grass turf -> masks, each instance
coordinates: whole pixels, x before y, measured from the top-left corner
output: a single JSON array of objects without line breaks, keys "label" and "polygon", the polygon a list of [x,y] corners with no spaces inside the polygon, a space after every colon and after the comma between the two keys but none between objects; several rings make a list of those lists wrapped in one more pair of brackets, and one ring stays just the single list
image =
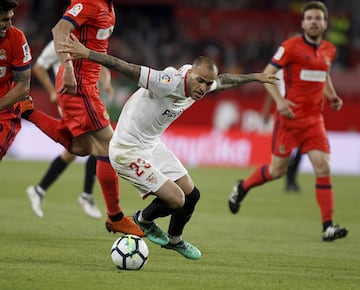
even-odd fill
[{"label": "grass turf", "polygon": [[[0,199],[0,289],[38,289],[97,289],[144,289],[149,290],[180,289],[184,290],[221,289],[359,289],[360,281],[360,184],[358,176],[333,176],[333,185],[335,196],[335,220],[351,230],[347,238],[328,243],[322,242],[320,216],[314,194],[314,177],[310,175],[300,175],[299,180],[302,190],[301,194],[290,194],[283,191],[284,179],[253,189],[245,200],[238,215],[231,214],[227,205],[227,198],[235,180],[248,175],[251,169],[199,168],[190,169],[190,173],[201,192],[202,196],[191,222],[185,229],[184,238],[200,248],[203,256],[199,261],[187,260],[175,252],[160,248],[145,239],[149,247],[150,253],[148,264],[141,271],[125,271],[116,269],[110,258],[110,247],[119,235],[107,233],[104,226],[104,219],[96,220],[85,216],[77,202],[77,197],[82,190],[84,167],[81,163],[72,164],[48,191],[43,208],[45,216],[41,220],[32,214],[25,191],[26,187],[39,181],[48,166],[49,162],[32,162],[5,160],[0,165],[1,192]],[[127,214],[131,214],[136,210],[144,207],[149,201],[142,201],[131,186],[120,180],[122,206]],[[96,184],[95,195],[99,207],[105,214],[105,208],[98,184]],[[168,222],[166,218],[157,221],[165,230]]]}]

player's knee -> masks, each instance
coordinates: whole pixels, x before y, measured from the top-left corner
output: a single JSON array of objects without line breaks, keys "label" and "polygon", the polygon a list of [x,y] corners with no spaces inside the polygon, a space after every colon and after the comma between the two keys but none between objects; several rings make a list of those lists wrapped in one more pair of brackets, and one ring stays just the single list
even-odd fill
[{"label": "player's knee", "polygon": [[185,196],[185,202],[184,207],[194,208],[198,201],[199,201],[200,197],[200,192],[197,187],[194,187],[193,191],[189,194]]},{"label": "player's knee", "polygon": [[64,161],[67,163],[69,163],[75,160],[76,159],[76,155],[74,155],[67,151],[64,151],[61,155],[61,157],[63,160]]},{"label": "player's knee", "polygon": [[316,176],[326,176],[330,175],[330,168],[328,163],[324,163],[320,166],[317,166],[314,170]]},{"label": "player's knee", "polygon": [[185,198],[184,193],[183,195],[174,197],[169,205],[172,209],[178,209],[183,207],[185,203]]},{"label": "player's knee", "polygon": [[273,170],[272,170],[269,172],[271,177],[271,180],[277,179],[283,176],[286,172],[286,168],[277,168]]}]

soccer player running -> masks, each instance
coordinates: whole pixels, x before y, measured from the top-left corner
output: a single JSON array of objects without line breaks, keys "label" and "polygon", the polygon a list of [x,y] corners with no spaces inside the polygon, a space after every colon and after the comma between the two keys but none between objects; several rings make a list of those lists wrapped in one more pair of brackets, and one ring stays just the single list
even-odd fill
[{"label": "soccer player running", "polygon": [[298,147],[302,152],[308,155],[312,164],[316,178],[315,193],[320,210],[323,228],[322,233],[322,241],[330,241],[347,236],[348,230],[333,224],[334,198],[330,174],[329,157],[330,151],[328,139],[325,128],[323,114],[322,115],[324,94],[335,111],[342,109],[343,101],[336,93],[329,74],[331,64],[336,52],[336,47],[322,38],[327,27],[328,13],[327,9],[323,3],[318,1],[310,1],[305,4],[302,10],[302,23],[303,35],[293,37],[284,41],[264,70],[265,73],[275,74],[279,69],[283,68],[286,88],[286,95],[283,99],[276,86],[265,85],[265,87],[276,103],[277,112],[273,134],[272,158],[270,165],[263,165],[256,169],[248,178],[238,181],[234,186],[229,198],[229,206],[232,213],[237,213],[244,198],[251,188],[281,177],[286,171],[292,149]]},{"label": "soccer player running", "polygon": [[[72,154],[66,150],[65,150],[52,161],[48,169],[37,185],[32,185],[27,188],[26,191],[30,201],[32,209],[35,215],[39,217],[43,217],[42,203],[47,190],[57,179],[64,171],[70,163],[76,159],[76,155]],[[56,76],[60,65],[60,61],[56,52],[53,39],[44,48],[34,64],[33,69],[34,74],[45,89],[49,95],[52,102],[56,102],[57,99],[55,86],[49,74],[49,70],[52,70],[54,75]],[[87,215],[93,218],[101,218],[102,215],[95,202],[93,194],[93,188],[95,183],[96,171],[96,157],[90,155],[85,164],[85,175],[83,187],[83,191],[77,200]],[[114,90],[111,83],[111,76],[109,70],[102,66],[99,80],[102,87],[107,94],[110,100],[114,97]]]},{"label": "soccer player running", "polygon": [[[300,188],[298,184],[296,179],[302,156],[301,150],[298,147],[291,152],[288,167],[286,173],[285,190],[288,192],[300,192]],[[268,92],[265,97],[262,113],[263,115],[263,120],[265,124],[269,122],[271,109],[274,101],[271,95]],[[281,68],[276,74],[280,79],[277,85],[280,94],[284,97],[285,95],[285,86],[283,76],[283,71]]]},{"label": "soccer player running", "polygon": [[[185,65],[178,69],[169,67],[161,71],[147,67],[128,63],[122,60],[103,53],[96,52],[85,47],[72,34],[70,39],[64,43],[64,48],[58,51],[71,53],[70,59],[88,59],[117,71],[137,83],[140,87],[127,101],[121,113],[113,136],[110,143],[109,153],[111,162],[118,175],[128,181],[136,188],[143,199],[150,195],[156,196],[144,210],[134,213],[134,220],[144,232],[149,240],[167,249],[175,250],[188,259],[197,259],[201,258],[201,253],[196,247],[182,239],[183,230],[193,213],[200,196],[200,192],[182,164],[160,139],[161,135],[171,123],[181,115],[183,111],[202,98],[210,91],[233,88],[252,81],[274,83],[278,79],[273,75],[264,73],[246,74],[224,74],[218,75],[218,68],[212,59],[208,57],[197,57],[192,64]],[[156,218],[171,216],[167,234],[154,222]]]},{"label": "soccer player running", "polygon": [[19,101],[22,101],[28,93],[30,88],[31,66],[31,52],[26,38],[23,32],[19,29],[12,25],[12,20],[14,16],[14,11],[18,4],[15,0],[4,0],[0,2],[0,162],[6,154],[9,148],[12,144],[17,134],[21,128],[21,110]]},{"label": "soccer player running", "polygon": [[[108,156],[109,141],[114,133],[110,123],[110,118],[105,106],[101,100],[97,86],[101,65],[85,60],[81,60],[73,62],[68,60],[67,53],[58,53],[61,64],[56,77],[56,88],[58,101],[62,114],[61,121],[33,108],[23,113],[22,117],[29,120],[55,141],[60,143],[71,153],[77,155],[92,155],[97,156],[97,163],[96,172],[106,204],[108,217],[105,224],[108,231],[134,234],[143,237],[143,233],[131,218],[125,216],[119,204],[119,187],[117,175],[110,163]],[[81,41],[94,50],[105,53],[108,47],[108,43],[115,24],[115,15],[112,1],[101,0],[97,1],[87,0],[72,0],[70,5],[66,10],[64,14],[52,30],[55,48],[59,48],[59,43],[65,40],[69,35],[73,31]]]}]

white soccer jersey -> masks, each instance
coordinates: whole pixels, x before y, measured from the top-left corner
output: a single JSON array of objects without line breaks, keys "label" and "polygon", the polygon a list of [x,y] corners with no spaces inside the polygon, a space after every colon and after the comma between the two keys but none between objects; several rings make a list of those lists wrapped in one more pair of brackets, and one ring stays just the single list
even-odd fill
[{"label": "white soccer jersey", "polygon": [[[178,70],[170,66],[161,72],[147,67],[142,66],[139,81],[140,88],[132,95],[125,105],[121,113],[113,136],[110,143],[109,150],[110,161],[119,176],[130,182],[138,191],[144,199],[150,192],[157,192],[162,185],[169,179],[175,181],[186,175],[187,171],[181,162],[175,155],[160,139],[160,135],[167,129],[169,125],[181,115],[183,111],[189,107],[195,102],[187,93],[187,73],[193,66],[185,65]],[[216,82],[215,81],[210,90],[216,90]]]},{"label": "white soccer jersey", "polygon": [[56,75],[58,71],[60,64],[60,62],[54,46],[54,42],[52,39],[46,46],[41,53],[36,62],[36,63],[42,67],[46,70],[52,68],[54,75]]},{"label": "white soccer jersey", "polygon": [[125,105],[121,113],[111,142],[111,146],[119,144],[130,146],[140,146],[144,148],[150,148],[171,123],[181,115],[183,111],[192,105],[195,101],[190,97],[186,95],[186,73],[193,66],[189,65],[184,65],[178,70],[172,67],[169,67],[162,71],[158,71],[144,66],[141,67],[141,73],[139,81],[140,88],[131,96]]}]

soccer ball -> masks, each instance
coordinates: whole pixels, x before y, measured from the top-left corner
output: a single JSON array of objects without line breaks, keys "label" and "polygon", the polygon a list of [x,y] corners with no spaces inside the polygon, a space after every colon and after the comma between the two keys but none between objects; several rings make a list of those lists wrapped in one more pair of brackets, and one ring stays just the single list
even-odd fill
[{"label": "soccer ball", "polygon": [[117,239],[113,244],[111,248],[111,257],[113,262],[119,269],[130,270],[139,270],[147,263],[149,252],[147,245],[144,240],[139,237],[135,235],[127,234]]}]

